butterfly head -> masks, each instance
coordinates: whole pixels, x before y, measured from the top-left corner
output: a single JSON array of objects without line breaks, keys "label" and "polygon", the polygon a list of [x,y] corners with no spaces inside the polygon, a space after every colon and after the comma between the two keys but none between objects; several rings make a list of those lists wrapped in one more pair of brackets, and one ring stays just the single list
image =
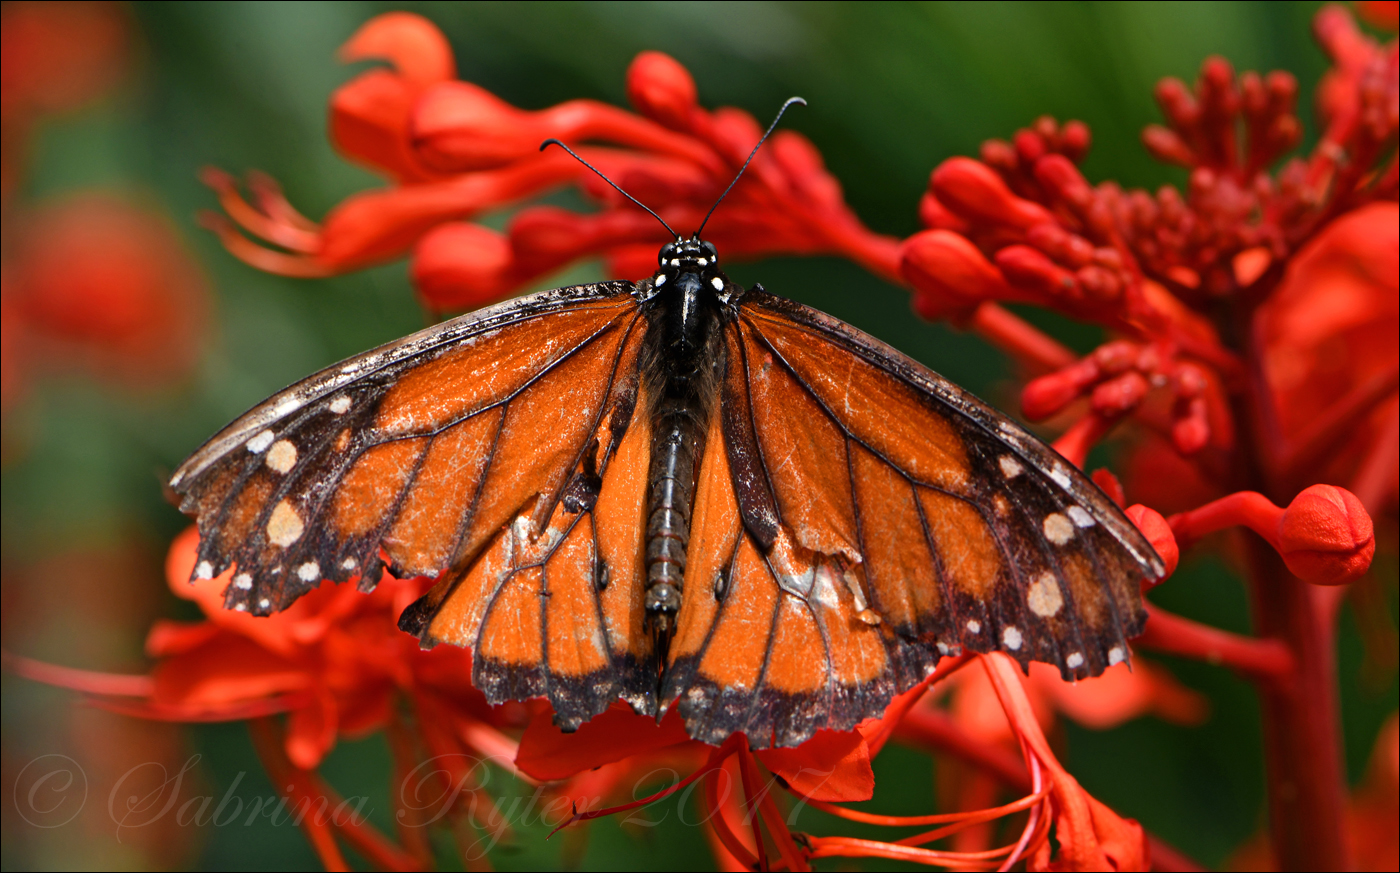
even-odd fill
[{"label": "butterfly head", "polygon": [[670,283],[674,286],[682,277],[694,277],[700,286],[718,291],[723,289],[723,280],[719,277],[717,251],[711,243],[695,238],[678,240],[662,247],[658,255],[659,270],[653,281],[653,285],[658,288]]}]

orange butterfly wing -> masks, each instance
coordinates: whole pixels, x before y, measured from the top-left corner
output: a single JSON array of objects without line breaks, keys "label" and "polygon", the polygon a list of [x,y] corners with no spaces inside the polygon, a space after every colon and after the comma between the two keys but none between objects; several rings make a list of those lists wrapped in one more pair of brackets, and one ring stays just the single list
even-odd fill
[{"label": "orange butterfly wing", "polygon": [[944,653],[1002,650],[1020,661],[1054,662],[1066,678],[1095,675],[1128,655],[1126,639],[1142,629],[1140,581],[1163,573],[1157,554],[1114,504],[1067,462],[1010,421],[923,367],[848,325],[795,303],[754,290],[741,299],[737,320],[726,328],[726,362],[719,406],[712,419],[697,491],[683,602],[661,699],[676,701],[693,737],[713,742],[743,730],[755,746],[798,744],[819,728],[848,729],[864,718],[879,716],[893,695],[920,681]]},{"label": "orange butterfly wing", "polygon": [[448,322],[327,369],[264,402],[217,435],[177,471],[170,484],[185,497],[181,509],[198,517],[201,541],[195,576],[210,578],[238,564],[225,596],[226,607],[263,615],[283,608],[322,581],[358,578],[367,589],[378,581],[384,553],[397,576],[446,574],[431,593],[407,612],[400,624],[426,641],[445,640],[474,649],[474,682],[494,700],[548,695],[567,726],[599,713],[619,694],[654,698],[656,670],[641,623],[640,531],[647,461],[644,400],[639,407],[639,354],[646,325],[626,283],[606,283],[537,295]]}]

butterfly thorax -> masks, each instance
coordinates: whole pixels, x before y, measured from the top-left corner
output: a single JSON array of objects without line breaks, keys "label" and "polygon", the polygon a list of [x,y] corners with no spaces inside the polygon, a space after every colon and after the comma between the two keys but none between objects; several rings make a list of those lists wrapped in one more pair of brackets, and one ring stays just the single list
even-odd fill
[{"label": "butterfly thorax", "polygon": [[643,304],[648,317],[647,345],[652,445],[649,470],[646,545],[647,587],[645,602],[647,622],[662,649],[671,635],[681,603],[697,468],[704,449],[705,430],[717,383],[716,368],[721,359],[713,347],[727,299],[727,280],[718,270],[716,249],[707,242],[691,239],[666,245],[659,254],[659,270],[650,283]]}]

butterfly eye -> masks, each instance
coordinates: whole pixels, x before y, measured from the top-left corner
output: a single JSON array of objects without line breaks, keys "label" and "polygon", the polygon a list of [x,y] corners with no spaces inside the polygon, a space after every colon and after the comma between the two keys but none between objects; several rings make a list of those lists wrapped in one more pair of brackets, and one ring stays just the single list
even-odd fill
[{"label": "butterfly eye", "polygon": [[676,248],[673,242],[662,247],[658,255],[658,262],[660,267],[664,268],[669,260],[673,259],[676,254]]},{"label": "butterfly eye", "polygon": [[705,241],[701,241],[701,244],[711,263],[717,263],[717,248],[712,244]]}]

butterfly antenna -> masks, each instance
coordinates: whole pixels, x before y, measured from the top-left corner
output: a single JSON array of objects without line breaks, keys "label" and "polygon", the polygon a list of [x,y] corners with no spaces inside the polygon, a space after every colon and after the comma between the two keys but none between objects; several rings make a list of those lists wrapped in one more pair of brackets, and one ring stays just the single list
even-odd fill
[{"label": "butterfly antenna", "polygon": [[591,170],[621,194],[656,218],[668,231],[678,241],[682,239],[657,213],[638,200],[620,187],[599,170],[581,157],[560,140],[553,138],[545,140],[541,145],[540,152],[551,145],[558,145],[587,168]]},{"label": "butterfly antenna", "polygon": [[808,105],[803,98],[794,96],[785,102],[759,142],[754,148],[741,168],[729,185],[711,208],[692,238],[698,238],[704,227],[718,206],[732,189],[749,165],[763,144],[772,133],[788,108],[794,104]]}]

